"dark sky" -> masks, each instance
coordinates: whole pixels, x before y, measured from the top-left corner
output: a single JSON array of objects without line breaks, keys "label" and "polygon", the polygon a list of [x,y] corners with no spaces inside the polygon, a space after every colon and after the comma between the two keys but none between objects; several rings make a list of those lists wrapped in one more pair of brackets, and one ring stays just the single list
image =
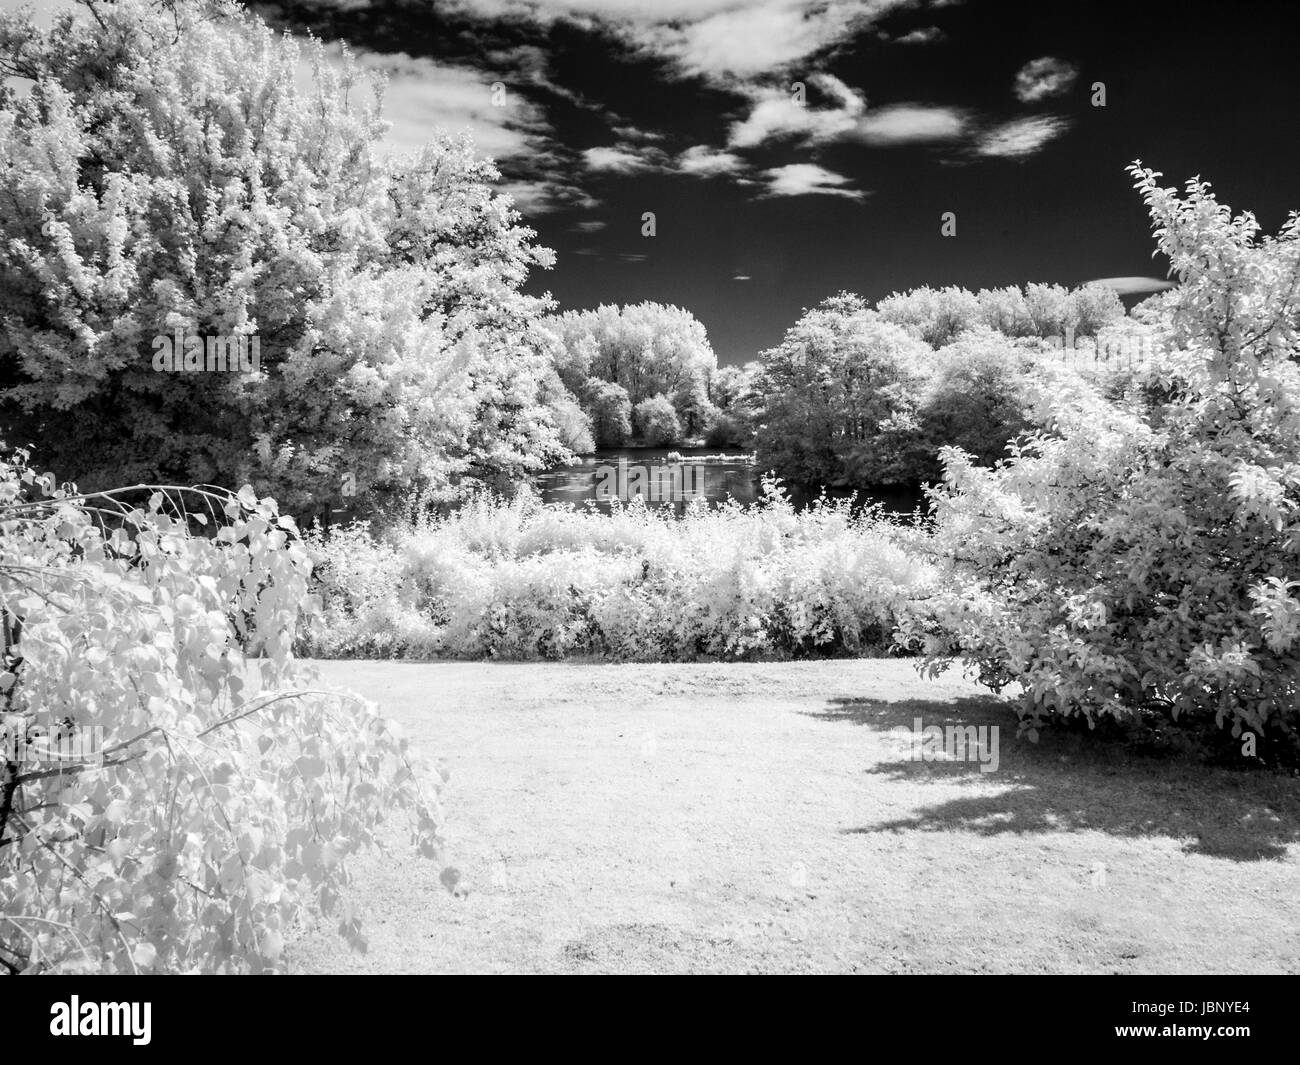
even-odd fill
[{"label": "dark sky", "polygon": [[[395,142],[406,148],[437,128],[471,128],[486,152],[495,155],[530,224],[560,260],[530,287],[552,292],[563,309],[652,300],[687,306],[705,324],[721,362],[744,361],[777,341],[803,309],[844,288],[874,298],[924,283],[981,287],[1038,280],[1074,284],[1090,279],[1164,277],[1165,265],[1153,260],[1146,215],[1123,167],[1135,157],[1163,172],[1169,185],[1200,174],[1236,209],[1252,209],[1270,232],[1299,204],[1297,6],[1287,3],[1197,5],[1176,0],[956,0],[318,0],[253,5],[273,22],[350,45],[370,67],[389,71]],[[956,237],[940,236],[941,214],[956,213]],[[645,211],[655,212],[657,235],[640,235]],[[806,85],[806,107],[790,102],[793,82]],[[1105,85],[1106,107],[1091,106],[1095,81]],[[507,106],[494,108],[488,95],[499,81]]]}]

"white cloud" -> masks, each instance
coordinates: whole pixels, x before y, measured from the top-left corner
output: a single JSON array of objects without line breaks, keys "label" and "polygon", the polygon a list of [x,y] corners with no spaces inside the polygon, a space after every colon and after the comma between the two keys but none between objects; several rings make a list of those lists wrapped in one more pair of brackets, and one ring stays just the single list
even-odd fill
[{"label": "white cloud", "polygon": [[832,75],[810,75],[807,81],[833,100],[833,107],[796,106],[791,95],[779,89],[754,90],[750,95],[756,101],[745,119],[731,125],[729,145],[736,148],[754,147],[771,140],[790,138],[816,143],[853,140],[876,146],[955,140],[966,134],[967,115],[955,108],[914,103],[894,104],[871,110],[863,94]]},{"label": "white cloud", "polygon": [[676,163],[678,172],[703,177],[708,177],[726,174],[733,174],[743,171],[745,165],[743,160],[736,154],[702,145],[698,145],[687,149],[678,156]]},{"label": "white cloud", "polygon": [[[353,56],[359,66],[371,73],[386,75],[388,82],[384,97],[384,117],[393,125],[383,139],[383,145],[393,152],[416,151],[440,132],[450,134],[469,133],[479,154],[501,160],[545,150],[551,131],[542,109],[506,87],[505,106],[494,106],[493,86],[497,79],[478,70],[400,53],[382,54],[353,49]],[[325,49],[332,63],[341,62],[341,50],[337,44]],[[300,64],[300,76],[310,76],[310,61],[305,54]]]},{"label": "white cloud", "polygon": [[588,233],[597,232],[606,228],[607,222],[600,220],[589,220],[577,222],[573,228],[575,231]]},{"label": "white cloud", "polygon": [[631,125],[616,125],[612,127],[614,133],[622,140],[644,143],[663,141],[664,135],[660,132],[644,130]]},{"label": "white cloud", "polygon": [[751,275],[738,274],[733,276],[732,280],[737,281],[747,281],[752,280]]},{"label": "white cloud", "polygon": [[732,125],[729,135],[729,146],[734,147],[754,147],[769,140],[792,137],[817,142],[835,140],[851,132],[868,105],[862,94],[831,75],[813,74],[805,80],[833,100],[836,105],[828,108],[815,108],[806,103],[798,105],[792,92],[784,89],[766,88],[750,90],[749,96],[754,102],[749,114],[745,119]]},{"label": "white cloud", "polygon": [[[591,208],[599,202],[571,182],[564,153],[558,148],[544,110],[506,84],[505,106],[495,106],[493,88],[499,79],[490,74],[471,68],[400,53],[375,53],[352,48],[353,57],[364,70],[387,76],[383,115],[392,125],[381,141],[381,149],[396,154],[417,151],[438,134],[470,135],[476,154],[496,160],[511,172],[511,178],[497,185],[525,215],[537,215],[570,208]],[[299,64],[299,82],[310,80],[310,62],[305,54]],[[328,61],[341,64],[341,47],[332,45],[325,47]]]},{"label": "white cloud", "polygon": [[543,177],[503,181],[497,186],[500,191],[511,196],[520,212],[526,216],[531,216],[563,210],[579,209],[587,210],[600,206],[600,202],[583,190],[567,182],[551,177]]},{"label": "white cloud", "polygon": [[1067,92],[1078,76],[1078,70],[1071,63],[1052,57],[1042,57],[1026,64],[1016,75],[1013,92],[1021,102],[1031,103]]},{"label": "white cloud", "polygon": [[717,80],[750,79],[764,73],[787,69],[821,51],[838,44],[893,10],[916,6],[918,0],[657,0],[458,0],[459,9],[483,17],[517,18],[547,25],[562,19],[586,26],[600,26],[642,52],[670,60],[681,72]]},{"label": "white cloud", "polygon": [[863,191],[844,188],[850,179],[815,164],[799,163],[769,169],[763,172],[767,179],[765,195],[773,197],[787,197],[813,194],[834,195],[856,200],[862,199],[866,195]]},{"label": "white cloud", "polygon": [[1095,279],[1084,283],[1103,285],[1111,288],[1121,295],[1142,294],[1162,291],[1175,287],[1174,282],[1169,280],[1137,276],[1126,276]]},{"label": "white cloud", "polygon": [[1062,134],[1069,125],[1065,120],[1056,116],[1038,116],[1011,121],[990,130],[981,136],[975,148],[977,154],[990,157],[1015,158],[1028,156],[1039,150],[1049,141]]},{"label": "white cloud", "polygon": [[584,150],[581,154],[588,169],[593,171],[629,174],[661,169],[663,162],[663,154],[660,150],[652,148],[638,152],[626,146],[601,146]]},{"label": "white cloud", "polygon": [[855,138],[874,145],[887,145],[952,140],[961,137],[966,131],[967,120],[964,113],[953,108],[906,103],[889,106],[868,112],[860,118],[854,131]]},{"label": "white cloud", "polygon": [[937,27],[931,26],[923,28],[919,28],[901,36],[895,38],[896,43],[907,44],[920,44],[931,43],[942,38],[944,33]]}]

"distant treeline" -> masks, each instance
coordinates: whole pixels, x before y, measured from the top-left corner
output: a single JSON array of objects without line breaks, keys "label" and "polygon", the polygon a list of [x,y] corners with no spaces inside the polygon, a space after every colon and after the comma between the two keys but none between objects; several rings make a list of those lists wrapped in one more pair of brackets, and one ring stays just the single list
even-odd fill
[{"label": "distant treeline", "polygon": [[1008,440],[1031,426],[1028,380],[1052,345],[1144,328],[1160,298],[1128,315],[1114,289],[1095,283],[1076,288],[1034,283],[981,290],[923,287],[884,298],[874,305],[845,292],[804,313],[779,344],[743,366],[719,367],[703,326],[685,309],[651,303],[567,313],[548,320],[557,373],[584,419],[572,441],[601,449],[633,443],[661,446],[701,443],[711,446],[757,448],[760,463],[793,484],[841,486],[910,483],[938,478],[938,448],[953,443],[987,464],[1003,453]]}]

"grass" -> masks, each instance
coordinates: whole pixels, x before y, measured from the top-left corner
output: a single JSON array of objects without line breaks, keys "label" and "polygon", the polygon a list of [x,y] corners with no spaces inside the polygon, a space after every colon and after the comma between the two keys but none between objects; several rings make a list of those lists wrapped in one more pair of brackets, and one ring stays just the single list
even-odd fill
[{"label": "grass", "polygon": [[[464,877],[454,897],[439,884],[436,870],[398,850],[360,863],[353,890],[368,914],[371,951],[353,956],[326,931],[299,940],[288,955],[296,971],[441,972],[1300,972],[1300,797],[1293,777],[1142,758],[1080,736],[1048,733],[1037,745],[1014,740],[1015,717],[1006,705],[954,676],[926,682],[898,660],[843,660],[808,663],[649,665],[321,662],[323,678],[366,692],[405,725],[422,752],[443,757],[452,774],[446,799],[451,855]],[[1002,729],[999,771],[982,775],[975,763],[909,761],[890,730],[919,716],[928,724],[998,724]]]}]

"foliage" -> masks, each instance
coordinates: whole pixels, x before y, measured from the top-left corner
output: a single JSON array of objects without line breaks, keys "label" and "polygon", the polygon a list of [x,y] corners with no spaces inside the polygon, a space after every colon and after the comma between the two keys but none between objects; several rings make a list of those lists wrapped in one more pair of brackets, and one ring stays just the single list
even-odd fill
[{"label": "foliage", "polygon": [[648,447],[659,447],[677,442],[684,434],[672,402],[664,395],[660,394],[641,401],[634,409],[633,416],[639,437]]},{"label": "foliage", "polygon": [[946,586],[907,620],[903,641],[927,651],[936,670],[959,654],[973,660],[986,682],[1023,684],[1025,724],[1032,729],[1053,715],[1207,723],[1295,746],[1300,702],[1300,612],[1297,549],[1300,534],[1300,216],[1292,212],[1278,237],[1262,237],[1252,214],[1232,215],[1202,181],[1188,181],[1183,195],[1157,184],[1158,174],[1135,164],[1131,172],[1152,216],[1157,244],[1181,284],[1160,302],[1172,312],[1167,327],[1176,350],[1143,372],[1142,387],[1124,402],[1107,402],[1085,387],[1062,387],[1039,431],[1001,469],[981,470],[955,449],[945,453],[947,487],[936,495],[937,545],[962,587]]},{"label": "foliage", "polygon": [[753,440],[753,432],[748,422],[733,412],[714,409],[706,428],[704,438],[705,445],[712,448],[739,448],[751,446]]},{"label": "foliage", "polygon": [[595,310],[573,311],[548,320],[548,326],[561,345],[555,364],[566,386],[582,400],[594,421],[598,416],[593,406],[604,393],[594,382],[610,382],[623,388],[632,407],[659,394],[670,397],[682,428],[679,437],[703,431],[709,416],[708,384],[717,364],[704,327],[690,312],[674,306],[645,302],[629,306],[602,305]]},{"label": "foliage", "polygon": [[962,333],[977,326],[981,320],[980,302],[974,294],[960,287],[952,286],[936,290],[923,286],[904,293],[896,293],[878,302],[876,309],[884,320],[902,326],[931,346],[937,348],[949,343]]},{"label": "foliage", "polygon": [[708,447],[752,447],[759,399],[755,389],[760,370],[759,362],[755,361],[739,366],[721,366],[710,378],[708,392],[710,408],[705,428],[704,442]]},{"label": "foliage", "polygon": [[[530,268],[554,262],[492,185],[498,172],[462,142],[439,137],[413,157],[389,160],[379,151],[381,92],[348,57],[332,63],[318,44],[304,50],[228,0],[121,0],[61,16],[44,32],[19,15],[0,16],[0,193],[0,415],[9,438],[41,441],[48,459],[90,489],[121,482],[252,483],[293,512],[339,496],[341,480],[350,474],[360,502],[417,483],[448,490],[461,480],[507,483],[563,457],[566,451],[538,391],[550,362],[535,322],[550,303],[520,293]],[[257,337],[261,358],[258,372],[157,372],[152,337]]]},{"label": "foliage", "polygon": [[727,659],[837,653],[882,653],[907,601],[930,595],[935,567],[918,561],[912,533],[868,512],[853,516],[845,504],[822,503],[798,514],[773,482],[767,481],[761,502],[749,507],[734,503],[711,509],[699,501],[677,520],[636,501],[609,514],[547,505],[522,496],[506,504],[484,497],[441,519],[405,525],[379,533],[361,524],[309,540],[323,583],[324,613],[302,644],[305,651],[320,656],[555,658],[595,654],[618,660]]},{"label": "foliage", "polygon": [[1119,322],[1125,316],[1122,302],[1116,292],[1108,286],[1094,283],[1083,286],[1071,293],[1069,311],[1077,335],[1095,337],[1106,327]]},{"label": "foliage", "polygon": [[439,852],[437,782],[422,789],[405,743],[367,700],[307,688],[289,652],[311,603],[307,593],[310,563],[292,521],[248,488],[229,494],[162,487],[81,494],[29,469],[21,452],[0,464],[0,576],[7,644],[0,691],[0,966],[20,972],[258,972],[278,969],[286,938],[305,923],[328,917],[356,948],[365,948],[358,912],[342,897],[350,855],[375,842],[392,813],[410,812],[417,848],[432,858]]},{"label": "foliage", "polygon": [[760,467],[774,471],[783,479],[799,485],[856,485],[897,483],[909,477],[905,459],[917,432],[916,412],[932,360],[930,348],[898,326],[885,321],[856,296],[841,294],[808,311],[788,332],[780,345],[761,354],[761,375],[754,388],[761,397],[756,442]]},{"label": "foliage", "polygon": [[591,419],[582,409],[576,398],[568,391],[552,366],[543,376],[539,385],[538,398],[549,412],[549,417],[556,429],[560,443],[570,454],[586,454],[595,450]]},{"label": "foliage", "polygon": [[597,449],[619,447],[626,443],[632,434],[631,405],[626,389],[612,382],[601,382],[593,380],[585,394],[590,396],[590,420]]},{"label": "foliage", "polygon": [[1113,289],[1093,283],[1071,290],[1063,286],[1031,283],[1023,290],[1016,286],[980,290],[977,294],[956,286],[936,290],[926,286],[893,295],[879,301],[876,309],[885,320],[902,327],[934,348],[945,346],[965,332],[985,327],[1011,338],[1036,337],[1092,336],[1124,319],[1123,304]]},{"label": "foliage", "polygon": [[959,448],[981,465],[991,465],[1006,455],[1009,441],[1031,428],[1030,413],[1034,388],[1030,377],[1035,359],[1024,349],[1014,346],[1003,335],[987,330],[978,330],[967,333],[935,354],[936,371],[927,386],[918,415],[920,426],[919,447],[913,471],[917,480],[932,482],[940,478],[939,450],[946,445]]}]

